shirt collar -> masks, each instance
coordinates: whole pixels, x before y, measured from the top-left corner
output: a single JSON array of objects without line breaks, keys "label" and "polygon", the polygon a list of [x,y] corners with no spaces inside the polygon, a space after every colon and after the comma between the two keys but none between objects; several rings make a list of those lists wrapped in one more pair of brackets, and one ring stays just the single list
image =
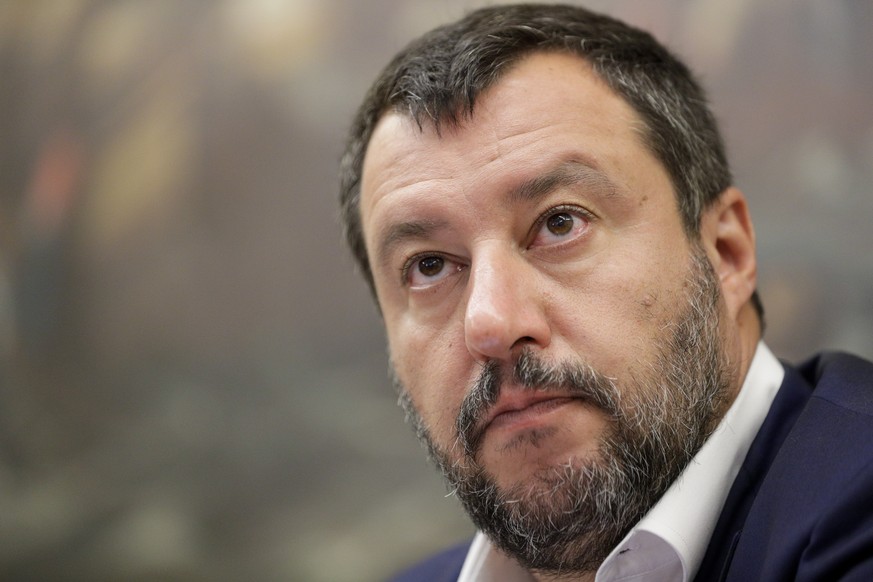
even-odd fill
[{"label": "shirt collar", "polygon": [[[729,490],[784,378],[784,370],[772,353],[763,342],[759,342],[748,372],[739,393],[723,419],[686,468],[657,503],[628,534],[601,565],[596,577],[597,582],[624,580],[686,582],[696,573]],[[515,561],[496,549],[480,531],[474,539],[457,582],[529,582],[532,576]]]}]

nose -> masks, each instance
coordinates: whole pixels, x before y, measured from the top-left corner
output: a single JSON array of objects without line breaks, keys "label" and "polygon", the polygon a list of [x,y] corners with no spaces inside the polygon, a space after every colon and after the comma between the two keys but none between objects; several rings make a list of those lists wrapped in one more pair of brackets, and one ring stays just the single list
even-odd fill
[{"label": "nose", "polygon": [[539,290],[536,272],[520,257],[509,251],[494,251],[478,258],[471,266],[467,303],[464,323],[465,339],[468,350],[478,360],[510,360],[515,352],[522,346],[545,348],[551,342],[551,330],[545,314],[543,293]]}]

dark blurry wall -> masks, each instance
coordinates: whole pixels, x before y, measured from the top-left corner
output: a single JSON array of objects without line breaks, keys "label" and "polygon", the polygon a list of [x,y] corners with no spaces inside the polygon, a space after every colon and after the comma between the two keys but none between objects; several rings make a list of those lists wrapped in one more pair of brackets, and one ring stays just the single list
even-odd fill
[{"label": "dark blurry wall", "polygon": [[[471,529],[430,468],[395,405],[385,372],[384,340],[376,311],[342,244],[336,209],[336,169],[347,125],[367,86],[387,59],[413,37],[484,2],[452,0],[184,0],[180,1],[4,0],[0,9],[0,580],[377,580],[433,548],[469,536]],[[645,2],[599,0],[586,3],[654,31],[698,70],[725,130],[738,184],[749,196],[758,232],[761,288],[769,319],[767,339],[778,355],[794,361],[823,346],[873,356],[873,39],[873,3],[852,1],[652,0]]]}]

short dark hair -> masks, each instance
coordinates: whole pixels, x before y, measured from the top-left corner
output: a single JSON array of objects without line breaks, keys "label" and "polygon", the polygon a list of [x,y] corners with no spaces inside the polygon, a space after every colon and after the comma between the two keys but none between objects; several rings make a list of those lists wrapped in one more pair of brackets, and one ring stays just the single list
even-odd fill
[{"label": "short dark hair", "polygon": [[[429,122],[438,130],[443,123],[454,127],[472,116],[477,97],[523,57],[535,52],[561,52],[577,55],[586,60],[603,80],[638,113],[643,122],[643,140],[668,171],[673,183],[684,228],[690,238],[697,239],[702,212],[733,182],[721,136],[702,89],[689,69],[648,33],[610,17],[579,7],[564,5],[520,4],[482,8],[453,23],[438,27],[412,43],[394,57],[370,88],[353,122],[341,164],[341,211],[346,239],[363,274],[375,296],[373,277],[363,237],[360,213],[360,182],[366,150],[377,122],[388,110],[406,114],[420,126]],[[756,292],[752,301],[761,316],[762,310]]]}]

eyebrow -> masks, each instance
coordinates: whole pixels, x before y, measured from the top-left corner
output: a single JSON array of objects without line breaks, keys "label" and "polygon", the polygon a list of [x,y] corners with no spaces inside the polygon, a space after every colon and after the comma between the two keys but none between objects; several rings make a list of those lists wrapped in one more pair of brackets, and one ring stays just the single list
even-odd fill
[{"label": "eyebrow", "polygon": [[380,240],[377,258],[384,264],[389,258],[393,248],[398,246],[409,240],[422,240],[432,237],[435,232],[448,227],[448,222],[444,220],[419,220],[392,224],[386,229]]},{"label": "eyebrow", "polygon": [[571,160],[562,163],[544,174],[525,181],[511,190],[508,196],[509,202],[534,202],[547,195],[557,189],[563,187],[581,184],[603,197],[610,198],[617,196],[619,192],[615,185],[605,174],[595,167],[587,163]]},{"label": "eyebrow", "polygon": [[[554,168],[541,175],[524,181],[509,191],[506,197],[508,203],[528,203],[535,202],[562,187],[581,184],[605,199],[617,196],[619,192],[614,183],[602,172],[591,164],[575,160],[569,160],[561,163]],[[383,265],[387,262],[394,248],[410,240],[424,240],[432,237],[436,231],[448,228],[449,224],[447,220],[433,220],[427,219],[392,224],[385,229],[379,241],[377,258]]]}]

